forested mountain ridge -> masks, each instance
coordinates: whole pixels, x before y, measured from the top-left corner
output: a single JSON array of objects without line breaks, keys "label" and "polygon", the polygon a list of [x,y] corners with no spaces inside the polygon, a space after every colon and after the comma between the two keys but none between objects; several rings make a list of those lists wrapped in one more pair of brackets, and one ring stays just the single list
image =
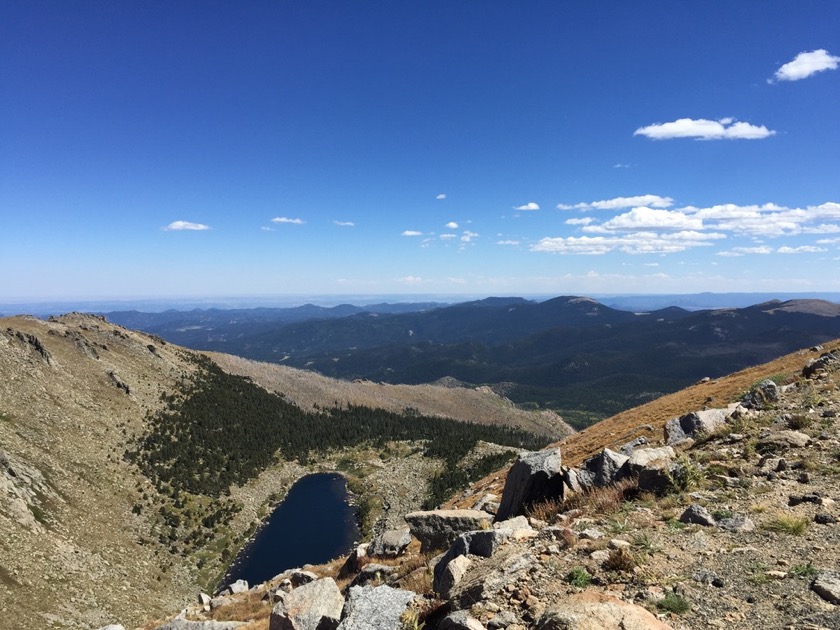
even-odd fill
[{"label": "forested mountain ridge", "polygon": [[[411,384],[431,383],[446,377],[471,386],[486,385],[523,407],[554,410],[580,428],[602,418],[686,386],[700,378],[719,376],[840,335],[840,305],[820,300],[770,301],[744,308],[689,311],[674,306],[640,314],[614,309],[587,297],[563,296],[538,303],[520,298],[495,298],[408,313],[392,314],[365,312],[328,320],[314,319],[253,331],[238,329],[237,336],[204,336],[195,347],[213,349],[253,359],[315,370],[331,377]],[[177,331],[157,329],[162,335],[177,338]]]}]

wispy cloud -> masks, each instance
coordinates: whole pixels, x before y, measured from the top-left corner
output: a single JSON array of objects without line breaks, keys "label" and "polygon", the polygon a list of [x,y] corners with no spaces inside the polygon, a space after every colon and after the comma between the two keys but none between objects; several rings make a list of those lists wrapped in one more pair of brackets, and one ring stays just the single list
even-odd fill
[{"label": "wispy cloud", "polygon": [[535,202],[530,202],[520,206],[514,207],[515,210],[526,211],[535,211],[540,209],[540,206]]},{"label": "wispy cloud", "polygon": [[835,225],[823,221],[840,221],[840,203],[828,202],[817,206],[808,206],[804,208],[789,208],[772,203],[744,206],[733,204],[723,204],[701,208],[688,206],[679,210],[685,214],[702,219],[709,228],[754,236],[773,237],[806,233],[815,234],[833,233]]},{"label": "wispy cloud", "polygon": [[766,255],[770,254],[773,252],[772,248],[765,246],[757,246],[753,247],[735,247],[730,250],[718,252],[717,255],[727,257],[735,257],[744,256],[749,254]]},{"label": "wispy cloud", "polygon": [[703,233],[695,231],[681,231],[676,233],[659,234],[655,232],[641,232],[623,235],[544,238],[530,247],[532,251],[565,254],[577,254],[602,255],[616,250],[630,254],[664,254],[680,252],[694,247],[711,246],[713,241],[725,238],[725,235],[716,233]]},{"label": "wispy cloud", "polygon": [[830,55],[826,49],[819,49],[809,52],[801,52],[791,61],[783,65],[779,68],[771,79],[768,79],[768,83],[772,83],[776,81],[797,81],[811,76],[822,71],[837,69],[840,64],[840,57]]},{"label": "wispy cloud", "polygon": [[162,228],[165,231],[196,231],[211,230],[210,226],[203,224],[179,220],[173,222]]},{"label": "wispy cloud", "polygon": [[401,278],[397,278],[397,282],[404,284],[413,285],[421,284],[424,280],[418,276],[413,276],[409,275]]},{"label": "wispy cloud", "polygon": [[739,122],[732,118],[726,118],[715,120],[682,118],[672,122],[658,123],[637,129],[633,135],[641,135],[656,140],[680,138],[692,138],[700,140],[741,139],[764,139],[777,133],[764,126],[758,126],[743,122]]},{"label": "wispy cloud", "polygon": [[580,218],[573,218],[567,219],[564,223],[568,225],[589,225],[595,220],[591,217],[582,217]]},{"label": "wispy cloud", "polygon": [[580,203],[572,205],[560,204],[556,206],[558,209],[565,210],[577,209],[584,210],[616,210],[640,206],[646,206],[654,208],[667,208],[673,205],[674,201],[671,197],[662,197],[658,195],[647,194],[627,197],[618,197],[610,199],[590,202]]},{"label": "wispy cloud", "polygon": [[305,223],[305,221],[299,218],[280,217],[276,217],[272,219],[271,218],[271,222],[279,224],[288,224],[301,225]]},{"label": "wispy cloud", "polygon": [[585,226],[582,231],[589,232],[602,232],[645,230],[703,230],[703,222],[701,218],[687,215],[682,212],[644,207],[636,207],[628,212],[617,216],[597,226]]},{"label": "wispy cloud", "polygon": [[414,237],[423,235],[423,232],[412,230],[406,230],[401,233],[402,236]]},{"label": "wispy cloud", "polygon": [[479,236],[479,234],[471,231],[464,231],[460,239],[463,242],[470,242]]},{"label": "wispy cloud", "polygon": [[442,200],[447,198],[447,196],[445,193],[441,193],[436,196],[437,201],[438,200]]},{"label": "wispy cloud", "polygon": [[355,223],[350,221],[344,221],[334,220],[333,223],[334,224],[341,227],[355,227]]},{"label": "wispy cloud", "polygon": [[445,225],[446,228],[451,229],[457,229],[459,226],[457,222],[451,221]]},{"label": "wispy cloud", "polygon": [[613,168],[629,168],[632,166],[628,163],[617,163],[613,165]]},{"label": "wispy cloud", "polygon": [[516,240],[501,240],[496,242],[497,245],[509,246],[513,246],[520,245],[520,241]]},{"label": "wispy cloud", "polygon": [[457,238],[457,234],[449,233],[442,233],[439,238],[442,240],[451,240]]},{"label": "wispy cloud", "polygon": [[777,252],[781,254],[790,254],[813,253],[819,253],[827,251],[826,249],[820,247],[812,246],[803,246],[795,247],[783,246],[778,248]]}]

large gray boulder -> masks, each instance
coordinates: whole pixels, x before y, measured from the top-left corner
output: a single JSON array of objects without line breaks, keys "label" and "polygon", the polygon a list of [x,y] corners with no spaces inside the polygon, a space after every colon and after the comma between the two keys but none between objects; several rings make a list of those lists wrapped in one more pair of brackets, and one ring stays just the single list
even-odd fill
[{"label": "large gray boulder", "polygon": [[339,630],[399,630],[402,626],[401,617],[417,595],[413,592],[394,588],[385,585],[375,587],[369,586],[360,587],[356,586],[350,588],[347,601],[344,610],[344,617],[338,627]]},{"label": "large gray boulder", "polygon": [[322,578],[303,585],[287,593],[278,594],[281,600],[273,607],[270,617],[269,630],[334,630],[338,626],[344,604],[344,599],[338,587],[332,578]]},{"label": "large gray boulder", "polygon": [[468,609],[478,602],[495,598],[506,586],[519,580],[522,573],[527,571],[537,562],[531,552],[524,552],[515,545],[506,545],[485,561],[474,563],[460,581],[449,593],[450,603],[453,609]]},{"label": "large gray boulder", "polygon": [[823,571],[817,575],[811,586],[812,590],[825,600],[833,604],[840,604],[840,572],[836,571]]},{"label": "large gray boulder", "polygon": [[779,388],[777,384],[770,379],[765,379],[748,392],[741,402],[742,406],[752,409],[765,409],[771,407],[777,403],[779,399]]},{"label": "large gray boulder", "polygon": [[665,426],[665,440],[667,445],[675,445],[695,437],[699,434],[711,434],[724,425],[726,420],[727,410],[721,409],[708,409],[689,413],[682,416],[670,419]]},{"label": "large gray boulder", "polygon": [[627,468],[628,456],[605,447],[601,452],[585,460],[579,474],[584,483],[589,482],[595,486],[600,487],[608,486],[628,476],[629,472]]},{"label": "large gray boulder", "polygon": [[668,445],[667,447],[638,449],[632,452],[627,463],[627,467],[631,474],[637,476],[639,490],[657,493],[663,493],[670,489],[672,485],[671,469],[675,455],[674,449]]},{"label": "large gray boulder", "polygon": [[445,562],[440,562],[435,566],[433,585],[433,591],[446,598],[454,587],[462,580],[472,562],[468,556],[464,555],[460,555]]},{"label": "large gray boulder", "polygon": [[409,527],[398,528],[400,529],[387,530],[374,538],[367,550],[368,554],[374,556],[395,557],[401,555],[409,545],[411,541],[411,535]]},{"label": "large gray boulder", "polygon": [[433,573],[433,587],[436,592],[446,595],[462,576],[466,566],[462,560],[454,569],[449,566],[456,561],[469,555],[490,558],[496,551],[512,534],[512,529],[490,529],[463,533],[455,541],[450,548],[435,565]]},{"label": "large gray boulder", "polygon": [[449,548],[460,534],[469,531],[490,529],[492,516],[483,511],[455,509],[457,510],[438,510],[414,512],[404,515],[412,535],[420,541],[422,552]]},{"label": "large gray boulder", "polygon": [[561,468],[561,453],[559,447],[547,450],[520,453],[508,473],[496,519],[502,521],[514,516],[523,514],[528,506],[539,501],[552,498],[563,498],[563,472]]}]

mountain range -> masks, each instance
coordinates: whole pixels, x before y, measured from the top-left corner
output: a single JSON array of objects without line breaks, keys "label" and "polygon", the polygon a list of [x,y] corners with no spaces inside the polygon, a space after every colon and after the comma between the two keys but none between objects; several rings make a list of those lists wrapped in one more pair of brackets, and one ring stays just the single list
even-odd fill
[{"label": "mountain range", "polygon": [[772,300],[747,307],[692,311],[673,306],[651,311],[634,312],[612,308],[588,297],[563,296],[540,302],[515,297],[486,299],[447,306],[431,303],[395,306],[321,308],[309,305],[298,309],[217,310],[157,313],[107,312],[108,320],[156,334],[174,343],[307,369],[340,379],[412,384],[441,382],[488,386],[524,408],[553,409],[578,428],[704,378],[719,376],[840,335],[840,305],[822,300]]}]

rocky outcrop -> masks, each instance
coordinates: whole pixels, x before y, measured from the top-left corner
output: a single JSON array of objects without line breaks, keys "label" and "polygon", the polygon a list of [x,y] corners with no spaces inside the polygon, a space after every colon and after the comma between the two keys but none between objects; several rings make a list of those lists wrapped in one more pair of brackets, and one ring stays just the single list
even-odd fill
[{"label": "rocky outcrop", "polygon": [[523,513],[528,506],[538,501],[550,498],[563,498],[563,472],[561,468],[561,455],[559,447],[550,450],[521,453],[508,472],[506,481],[496,518],[498,522]]},{"label": "rocky outcrop", "polygon": [[706,409],[708,410],[695,411],[669,420],[665,426],[665,440],[668,446],[678,444],[694,437],[698,434],[711,434],[726,423],[727,410],[721,409]]},{"label": "rocky outcrop", "polygon": [[387,530],[374,538],[367,549],[367,553],[373,556],[388,557],[395,557],[401,555],[411,542],[411,533],[408,527],[397,529]]},{"label": "rocky outcrop", "polygon": [[349,589],[347,601],[343,613],[343,618],[338,627],[339,630],[400,630],[403,626],[401,620],[410,603],[417,598],[416,593],[404,590],[396,589],[386,585],[377,586],[353,587]]},{"label": "rocky outcrop", "polygon": [[334,630],[338,626],[344,605],[344,598],[334,580],[330,578],[323,578],[303,585],[287,593],[280,594],[280,599],[271,612],[269,626],[270,630]]},{"label": "rocky outcrop", "polygon": [[492,520],[491,516],[485,512],[473,510],[434,510],[414,512],[404,515],[412,535],[421,542],[421,550],[428,551],[448,548],[461,533],[489,528]]}]

